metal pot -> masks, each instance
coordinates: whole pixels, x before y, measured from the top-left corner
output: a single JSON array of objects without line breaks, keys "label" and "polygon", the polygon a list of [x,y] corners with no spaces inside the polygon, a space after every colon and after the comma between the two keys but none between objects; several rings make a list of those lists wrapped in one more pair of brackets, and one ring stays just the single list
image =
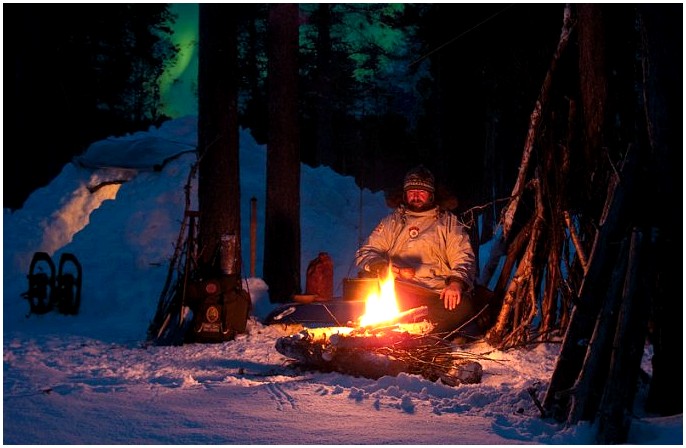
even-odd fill
[{"label": "metal pot", "polygon": [[380,283],[378,278],[343,278],[343,300],[366,300],[367,296],[372,292],[378,292]]}]

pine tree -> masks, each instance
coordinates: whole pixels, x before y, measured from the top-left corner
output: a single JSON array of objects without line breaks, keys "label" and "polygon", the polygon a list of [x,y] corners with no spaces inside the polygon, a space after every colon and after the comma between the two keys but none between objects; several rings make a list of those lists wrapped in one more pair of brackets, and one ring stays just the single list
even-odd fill
[{"label": "pine tree", "polygon": [[275,4],[269,6],[268,39],[268,87],[269,121],[267,152],[267,174],[265,222],[264,278],[269,287],[270,301],[275,302],[287,301],[301,291],[300,176],[300,144],[298,96],[298,4]]}]

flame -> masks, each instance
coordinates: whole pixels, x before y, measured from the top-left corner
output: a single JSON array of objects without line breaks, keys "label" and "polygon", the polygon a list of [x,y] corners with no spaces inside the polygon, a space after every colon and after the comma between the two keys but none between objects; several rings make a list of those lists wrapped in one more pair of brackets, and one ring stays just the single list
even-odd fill
[{"label": "flame", "polygon": [[370,292],[366,300],[365,309],[365,313],[360,319],[360,326],[367,326],[377,324],[386,321],[391,320],[400,314],[396,298],[395,290],[394,275],[390,268],[386,279],[380,282],[378,291]]}]

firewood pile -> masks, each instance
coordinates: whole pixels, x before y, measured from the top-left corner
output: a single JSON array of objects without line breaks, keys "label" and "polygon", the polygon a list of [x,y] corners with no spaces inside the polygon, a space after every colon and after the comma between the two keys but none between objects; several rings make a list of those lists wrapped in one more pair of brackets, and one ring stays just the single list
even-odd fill
[{"label": "firewood pile", "polygon": [[[383,376],[396,376],[402,372],[419,375],[431,381],[439,380],[446,385],[473,384],[481,382],[483,368],[469,353],[455,351],[455,347],[448,341],[434,334],[429,334],[433,327],[430,323],[423,321],[416,323],[388,322],[372,326],[362,327],[342,327],[304,328],[300,332],[277,339],[275,348],[280,353],[304,367],[322,371],[335,371],[356,376],[377,379]],[[422,310],[414,309],[400,317],[417,316]]]}]

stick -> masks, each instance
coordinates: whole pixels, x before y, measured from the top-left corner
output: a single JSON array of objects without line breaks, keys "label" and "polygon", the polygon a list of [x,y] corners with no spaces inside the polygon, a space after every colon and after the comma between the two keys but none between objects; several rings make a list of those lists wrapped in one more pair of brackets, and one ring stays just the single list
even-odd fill
[{"label": "stick", "polygon": [[570,233],[571,238],[580,261],[584,273],[588,271],[587,262],[587,258],[578,236],[576,229],[571,221],[570,213],[568,211],[564,211],[564,216],[565,222]]},{"label": "stick", "polygon": [[418,318],[428,316],[428,308],[426,305],[414,308],[404,311],[400,313],[396,316],[378,323],[362,327],[359,328],[364,329],[373,329],[382,326],[387,326],[393,323],[406,322],[414,321]]}]

